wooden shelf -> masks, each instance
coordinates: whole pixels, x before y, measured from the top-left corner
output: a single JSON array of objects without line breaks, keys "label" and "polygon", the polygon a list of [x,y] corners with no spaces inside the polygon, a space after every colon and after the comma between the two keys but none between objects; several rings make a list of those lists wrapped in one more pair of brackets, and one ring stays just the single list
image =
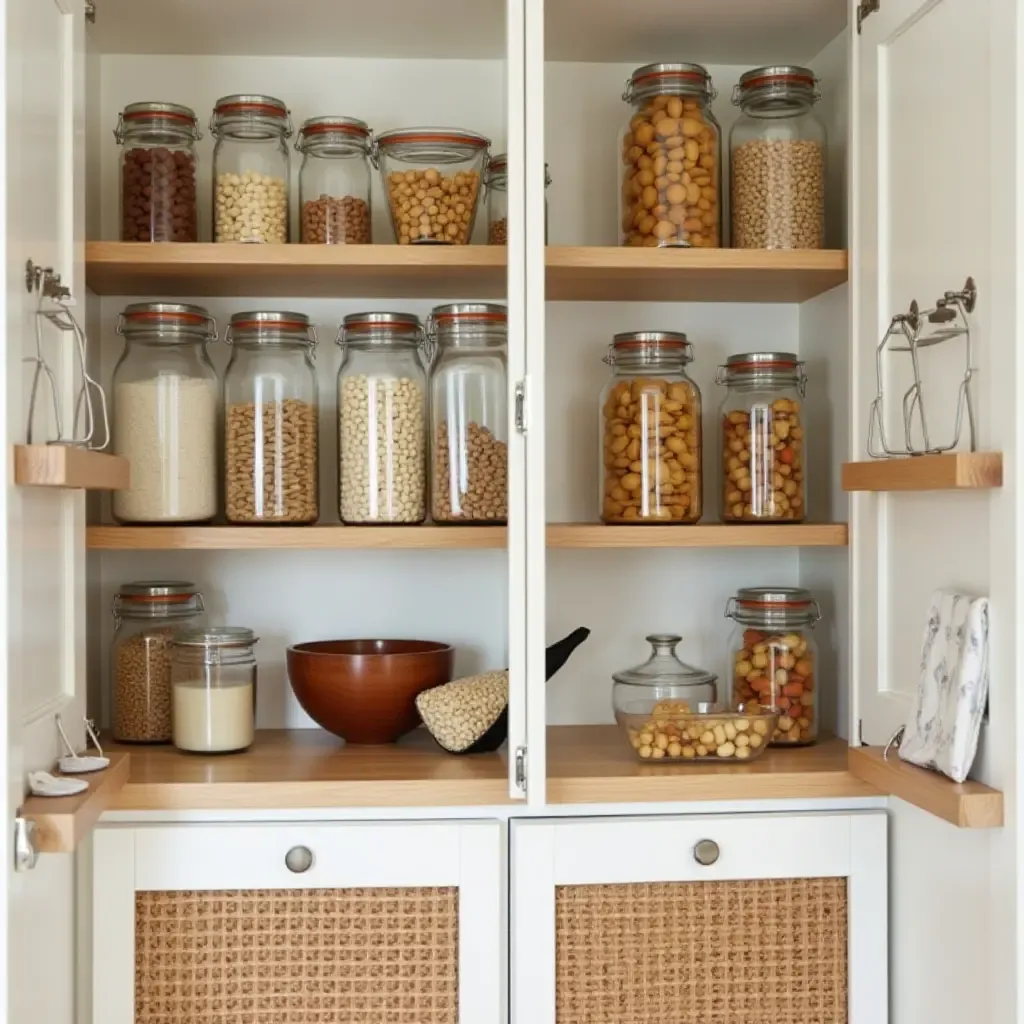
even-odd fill
[{"label": "wooden shelf", "polygon": [[841,547],[848,545],[848,528],[846,524],[732,525],[711,523],[686,526],[641,526],[572,523],[568,524],[549,524],[547,528],[547,544],[549,548],[566,549],[617,548],[677,548],[820,547],[824,546]]},{"label": "wooden shelf", "polygon": [[49,798],[28,796],[20,811],[21,816],[34,821],[37,827],[36,846],[39,852],[65,853],[74,851],[78,845],[89,833],[101,814],[110,807],[130,777],[130,755],[126,752],[105,752],[112,763],[102,772],[70,777],[83,779],[89,782],[89,789],[72,797]]},{"label": "wooden shelf", "polygon": [[895,750],[891,751],[887,761],[884,757],[884,749],[880,747],[850,747],[849,752],[849,769],[852,774],[882,792],[911,804],[960,828],[1000,828],[1005,820],[1003,794],[981,783],[970,781],[958,785],[939,773],[911,765],[901,760]]},{"label": "wooden shelf", "polygon": [[14,450],[14,465],[15,483],[22,486],[36,486],[72,489],[107,490],[127,489],[129,485],[129,463],[127,459],[103,452],[89,451],[76,447],[61,445],[15,445]]},{"label": "wooden shelf", "polygon": [[842,469],[842,486],[845,491],[925,491],[987,489],[1002,487],[1002,454],[998,452],[958,453],[844,463]]}]

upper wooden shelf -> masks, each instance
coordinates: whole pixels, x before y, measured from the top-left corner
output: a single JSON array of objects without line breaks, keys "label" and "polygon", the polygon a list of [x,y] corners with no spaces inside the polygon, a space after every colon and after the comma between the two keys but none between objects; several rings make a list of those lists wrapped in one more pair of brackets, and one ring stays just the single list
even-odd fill
[{"label": "upper wooden shelf", "polygon": [[921,491],[986,489],[1002,487],[1002,454],[998,452],[958,452],[945,454],[844,463],[842,469],[842,486],[845,491]]},{"label": "upper wooden shelf", "polygon": [[91,451],[68,445],[16,445],[14,449],[14,463],[15,483],[22,486],[36,486],[73,489],[112,490],[129,488],[129,463],[127,459],[103,452]]}]

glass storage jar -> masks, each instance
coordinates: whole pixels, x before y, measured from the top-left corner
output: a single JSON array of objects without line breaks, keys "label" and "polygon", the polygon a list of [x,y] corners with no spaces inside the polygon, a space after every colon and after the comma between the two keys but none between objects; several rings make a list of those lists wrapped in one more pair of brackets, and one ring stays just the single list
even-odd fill
[{"label": "glass storage jar", "polygon": [[194,144],[202,137],[195,113],[188,107],[166,102],[141,102],[127,105],[121,114],[114,135],[121,147],[120,166],[120,184],[121,241],[194,242],[198,240],[197,196],[197,162]]},{"label": "glass storage jar", "polygon": [[729,642],[729,664],[732,675],[732,698],[734,705],[753,702],[781,711],[772,741],[773,745],[806,745],[816,742],[819,730],[820,699],[818,650],[812,631],[821,617],[819,606],[807,589],[783,587],[742,588],[727,604],[726,615],[737,623]]},{"label": "glass storage jar", "polygon": [[289,242],[289,155],[286,140],[293,134],[290,113],[283,102],[271,96],[255,94],[224,96],[216,102],[210,124],[211,134],[217,139],[214,150],[213,238],[217,242],[282,243]]},{"label": "glass storage jar", "polygon": [[303,156],[300,172],[300,208],[301,242],[327,244],[367,244],[372,241],[370,202],[371,192],[369,158],[370,129],[364,122],[350,117],[325,116],[308,119],[299,129],[295,147]]},{"label": "glass storage jar", "polygon": [[425,127],[393,130],[378,136],[376,141],[377,153],[395,237],[400,244],[430,243],[467,244],[471,241],[479,199],[489,140],[475,132],[458,129]]},{"label": "glass storage jar", "polygon": [[644,331],[616,334],[605,360],[612,368],[614,374],[602,392],[599,431],[602,464],[600,514],[604,523],[695,523],[702,517],[701,394],[685,370],[693,358],[692,346],[683,332]]},{"label": "glass storage jar", "polygon": [[801,400],[807,390],[803,363],[791,352],[754,352],[730,356],[717,373],[717,382],[728,387],[721,408],[721,447],[723,466],[723,520],[729,522],[802,522],[806,516],[806,452]]},{"label": "glass storage jar", "polygon": [[203,598],[193,583],[177,581],[130,582],[120,587],[113,600],[114,630],[110,656],[111,686],[111,720],[113,736],[119,742],[142,743],[166,743],[172,740],[171,641],[180,630],[199,627],[204,609]]},{"label": "glass storage jar", "polygon": [[426,517],[426,374],[420,355],[426,339],[418,316],[400,313],[356,313],[344,318],[337,341],[343,352],[338,378],[339,476],[339,515],[343,523],[421,523]]},{"label": "glass storage jar", "polygon": [[173,642],[171,652],[171,680],[173,696],[173,743],[184,752],[221,753],[240,751],[249,747],[254,740],[257,678],[257,667],[254,649],[258,639],[249,628],[238,627],[215,627],[181,632]]},{"label": "glass storage jar", "polygon": [[710,75],[702,65],[690,63],[658,63],[636,69],[627,85],[623,98],[635,110],[621,137],[622,181],[621,206],[622,244],[634,246],[677,246],[714,247],[720,246],[720,196],[721,150],[720,129],[710,107],[715,95]]},{"label": "glass storage jar", "polygon": [[440,351],[431,377],[432,465],[432,518],[439,523],[505,523],[507,519],[507,310],[505,306],[482,303],[444,305],[434,309],[428,322],[428,335]]},{"label": "glass storage jar", "polygon": [[112,376],[113,406],[112,451],[130,461],[130,489],[113,491],[112,512],[116,520],[123,523],[205,522],[217,513],[217,430],[220,396],[218,376],[208,355],[207,343],[217,339],[216,323],[203,307],[177,303],[149,302],[128,305],[118,319],[117,332],[126,343]]},{"label": "glass storage jar", "polygon": [[736,248],[789,249],[816,249],[824,246],[826,128],[812,110],[821,95],[813,71],[799,66],[768,66],[745,72],[735,89],[732,102],[743,110],[730,132],[732,245]]},{"label": "glass storage jar", "polygon": [[[507,154],[500,154],[490,158],[485,177],[487,196],[488,226],[488,245],[507,245],[508,237],[508,199]],[[547,164],[545,164],[545,190],[551,185],[551,179]],[[547,243],[548,225],[548,208],[545,200],[545,243]]]},{"label": "glass storage jar", "polygon": [[224,380],[225,422],[225,495],[227,520],[234,523],[314,523],[318,517],[318,389],[314,360],[316,333],[308,318],[299,312],[257,312],[235,313],[225,334],[225,341],[232,349]]}]

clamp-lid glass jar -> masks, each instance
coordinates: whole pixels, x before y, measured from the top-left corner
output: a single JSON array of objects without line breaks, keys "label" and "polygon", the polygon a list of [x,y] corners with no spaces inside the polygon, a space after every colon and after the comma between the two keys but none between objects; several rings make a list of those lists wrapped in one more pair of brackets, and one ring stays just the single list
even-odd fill
[{"label": "clamp-lid glass jar", "polygon": [[725,615],[737,623],[729,642],[729,664],[732,675],[732,700],[734,705],[756,702],[781,712],[772,742],[776,745],[807,745],[816,741],[819,732],[820,700],[818,649],[812,631],[821,617],[819,606],[808,589],[786,587],[753,587],[740,589],[728,602]]},{"label": "clamp-lid glass jar", "polygon": [[339,485],[339,515],[343,523],[421,523],[426,516],[426,374],[421,355],[426,337],[418,316],[401,313],[356,313],[344,318],[337,340],[343,354],[338,376]]},{"label": "clamp-lid glass jar", "polygon": [[656,63],[635,69],[622,97],[635,110],[621,136],[622,183],[621,210],[622,244],[634,246],[673,246],[716,247],[720,245],[720,204],[721,132],[710,106],[716,95],[709,72],[702,65],[691,63]]},{"label": "clamp-lid glass jar", "polygon": [[317,337],[309,318],[302,313],[253,311],[234,314],[223,339],[232,349],[225,376],[225,495],[227,519],[234,523],[313,523],[318,517],[318,389],[314,360]]},{"label": "clamp-lid glass jar", "polygon": [[300,171],[300,206],[301,242],[317,244],[369,244],[372,240],[370,197],[371,193],[369,157],[370,145],[370,129],[362,120],[338,116],[322,116],[306,120],[299,130],[294,148],[304,155]]},{"label": "clamp-lid glass jar", "polygon": [[[508,245],[508,189],[507,154],[500,154],[491,157],[488,163],[485,178],[487,194],[488,228],[488,245]],[[545,164],[545,189],[551,185],[551,179],[547,164]],[[545,242],[547,242],[548,224],[548,208],[545,200]]]},{"label": "clamp-lid glass jar", "polygon": [[164,102],[140,102],[127,105],[120,115],[114,135],[121,148],[120,167],[121,195],[121,241],[194,242],[198,240],[197,197],[196,193],[197,165],[195,142],[201,138],[197,117],[190,107]]},{"label": "clamp-lid glass jar", "polygon": [[207,343],[217,339],[217,324],[203,307],[177,303],[147,302],[128,305],[118,319],[117,333],[125,338],[125,347],[112,375],[113,407],[112,449],[131,463],[130,489],[113,491],[112,513],[122,523],[205,522],[217,513],[217,430],[220,396],[219,379],[208,354]]},{"label": "clamp-lid glass jar", "polygon": [[685,370],[693,358],[692,346],[683,332],[644,331],[616,334],[605,360],[612,368],[614,374],[602,392],[599,435],[601,439],[602,483],[599,498],[603,523],[696,523],[702,515],[701,394]]},{"label": "clamp-lid glass jar", "polygon": [[791,352],[753,352],[729,356],[725,366],[719,367],[716,381],[728,388],[721,407],[721,447],[723,466],[723,520],[729,522],[802,522],[806,516],[806,453],[802,401],[807,389],[803,363]]},{"label": "clamp-lid glass jar", "polygon": [[291,137],[293,129],[289,111],[281,100],[262,94],[238,94],[224,97],[216,102],[210,124],[210,132],[216,139],[214,154],[213,235],[216,242],[284,243],[289,241],[289,154],[286,140]]},{"label": "clamp-lid glass jar", "polygon": [[824,240],[826,129],[812,109],[821,96],[813,70],[798,66],[782,65],[757,68],[743,74],[733,93],[733,103],[743,110],[730,132],[732,245],[736,248],[823,248]]}]

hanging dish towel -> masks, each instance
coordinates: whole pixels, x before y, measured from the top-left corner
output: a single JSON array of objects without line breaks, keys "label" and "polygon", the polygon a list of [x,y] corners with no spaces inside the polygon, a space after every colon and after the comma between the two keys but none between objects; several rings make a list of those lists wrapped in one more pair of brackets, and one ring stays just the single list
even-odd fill
[{"label": "hanging dish towel", "polygon": [[981,722],[985,711],[989,684],[989,603],[987,598],[976,598],[944,591],[935,591],[932,596],[924,638],[916,696],[899,750],[900,758],[916,765],[936,769],[958,783],[965,780],[975,758]]}]

